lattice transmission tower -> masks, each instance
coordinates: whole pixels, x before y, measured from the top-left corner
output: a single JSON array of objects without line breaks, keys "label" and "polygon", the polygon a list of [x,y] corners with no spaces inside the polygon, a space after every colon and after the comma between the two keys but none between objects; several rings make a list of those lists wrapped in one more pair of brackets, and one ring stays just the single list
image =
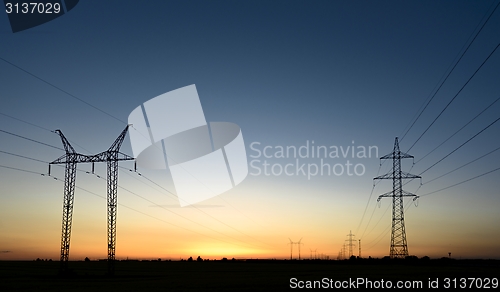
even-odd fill
[{"label": "lattice transmission tower", "polygon": [[294,244],[298,245],[298,257],[299,261],[301,259],[300,256],[300,246],[304,244],[305,243],[301,243],[302,238],[297,242],[293,242],[289,237],[289,243],[291,247],[290,260],[294,259],[293,258],[293,246]]},{"label": "lattice transmission tower", "polygon": [[349,247],[349,251],[348,258],[351,259],[349,258],[353,256],[353,247],[356,245],[352,242],[356,240],[353,240],[354,234],[353,235],[351,230],[350,232],[347,236],[350,238],[345,241],[349,242],[348,247]]},{"label": "lattice transmission tower", "polygon": [[94,171],[94,163],[99,162],[107,162],[107,219],[108,259],[108,274],[114,274],[114,268],[116,237],[117,196],[118,168],[118,161],[134,160],[134,158],[120,152],[119,151],[128,130],[128,124],[108,150],[94,155],[84,155],[76,152],[60,130],[54,131],[59,135],[61,139],[66,153],[62,156],[49,164],[49,176],[50,174],[50,165],[55,164],[65,164],[65,176],[63,206],[62,226],[61,247],[60,262],[61,260],[61,272],[64,273],[68,272],[68,266],[70,243],[73,209],[76,174],[76,167],[78,163],[92,163],[92,174]]},{"label": "lattice transmission tower", "polygon": [[396,136],[393,151],[389,154],[382,157],[379,159],[392,159],[393,162],[392,171],[382,176],[375,177],[374,180],[385,179],[392,179],[393,183],[393,190],[378,197],[377,201],[381,201],[381,198],[388,197],[392,198],[392,226],[390,252],[390,258],[404,258],[409,255],[408,251],[404,219],[404,202],[403,197],[414,197],[414,201],[419,197],[414,194],[407,192],[402,189],[402,179],[411,179],[422,178],[419,176],[407,173],[401,171],[401,159],[409,158],[413,158],[413,156],[400,151],[398,139]]}]

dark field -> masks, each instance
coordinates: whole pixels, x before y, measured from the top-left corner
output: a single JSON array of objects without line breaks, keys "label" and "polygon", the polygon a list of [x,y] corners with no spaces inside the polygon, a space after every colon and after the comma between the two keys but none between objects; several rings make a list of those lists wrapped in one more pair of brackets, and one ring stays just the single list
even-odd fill
[{"label": "dark field", "polygon": [[[229,291],[290,290],[290,279],[295,277],[299,281],[321,281],[324,277],[336,281],[343,281],[346,286],[350,279],[355,282],[360,277],[379,284],[383,279],[385,285],[391,280],[393,287],[399,281],[421,281],[423,288],[427,288],[430,280],[438,279],[440,288],[445,288],[445,278],[456,279],[455,285],[459,287],[461,278],[481,278],[481,283],[477,280],[470,280],[464,285],[478,285],[485,286],[488,281],[491,290],[495,290],[491,278],[500,278],[500,261],[490,260],[404,260],[396,261],[374,260],[336,261],[311,261],[251,260],[247,261],[206,261],[202,262],[156,261],[117,261],[114,277],[107,276],[107,261],[69,262],[74,275],[62,277],[58,275],[60,265],[58,261],[49,262],[41,261],[0,261],[0,291],[172,291]],[[455,283],[449,282],[451,289]],[[359,288],[366,288],[362,284]]]}]

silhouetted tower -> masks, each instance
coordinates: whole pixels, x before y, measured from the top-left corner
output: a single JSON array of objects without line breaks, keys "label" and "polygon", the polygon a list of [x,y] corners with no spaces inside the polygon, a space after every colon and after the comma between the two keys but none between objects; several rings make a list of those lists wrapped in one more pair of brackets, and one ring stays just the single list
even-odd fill
[{"label": "silhouetted tower", "polygon": [[299,261],[300,259],[300,245],[304,243],[301,243],[302,238],[297,242],[293,242],[289,237],[289,242],[290,240],[289,244],[291,245],[291,255],[290,259],[292,260],[292,257],[293,245],[296,244],[298,245]]},{"label": "silhouetted tower", "polygon": [[345,240],[349,242],[348,246],[349,248],[349,253],[348,258],[350,258],[353,254],[353,246],[356,244],[353,244],[353,239],[352,239],[355,235],[352,234],[352,231],[350,231],[350,232],[347,236],[350,238],[347,240]]},{"label": "silhouetted tower", "polygon": [[301,242],[302,238],[296,243],[298,246],[299,260],[301,259],[300,256],[300,248],[301,244],[304,244],[302,243]]},{"label": "silhouetted tower", "polygon": [[[65,174],[64,191],[63,204],[62,227],[60,258],[61,264],[61,272],[66,272],[68,269],[67,265],[69,257],[70,240],[72,223],[74,196],[76,173],[76,165],[80,160],[79,155],[67,140],[60,130],[54,131],[59,135],[62,141],[66,154],[56,160],[65,163]],[[51,164],[57,164],[57,162],[52,162]],[[50,163],[49,165],[49,174],[50,176]]]},{"label": "silhouetted tower", "polygon": [[116,243],[117,188],[118,174],[118,161],[127,160],[134,160],[134,158],[120,152],[119,151],[128,130],[128,124],[108,150],[95,155],[85,155],[77,153],[59,129],[55,131],[61,138],[66,154],[57,159],[49,164],[49,176],[50,174],[50,164],[65,164],[65,178],[63,208],[62,230],[61,247],[61,272],[67,272],[68,266],[70,241],[72,220],[76,172],[76,167],[77,163],[92,163],[92,172],[94,171],[94,162],[107,162],[107,207],[108,215],[107,222],[108,228],[107,232],[108,244],[108,274],[114,274],[115,247]]},{"label": "silhouetted tower", "polygon": [[413,156],[400,151],[398,139],[396,136],[393,152],[380,158],[381,159],[392,159],[393,163],[392,171],[384,175],[374,178],[374,180],[383,179],[392,179],[393,183],[393,191],[380,195],[377,201],[380,201],[381,198],[388,197],[392,197],[392,226],[390,252],[390,258],[403,258],[408,256],[408,252],[404,219],[404,204],[403,197],[414,197],[414,201],[418,197],[415,195],[407,192],[402,189],[402,179],[409,179],[422,178],[419,176],[407,173],[401,171],[401,159],[409,158],[413,158]]}]

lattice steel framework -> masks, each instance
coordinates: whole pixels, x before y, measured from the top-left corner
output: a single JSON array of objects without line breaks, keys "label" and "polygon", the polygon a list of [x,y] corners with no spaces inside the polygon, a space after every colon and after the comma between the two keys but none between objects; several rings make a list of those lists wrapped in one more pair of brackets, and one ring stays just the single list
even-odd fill
[{"label": "lattice steel framework", "polygon": [[301,260],[300,253],[300,245],[303,245],[303,243],[301,243],[302,238],[297,242],[290,241],[292,240],[289,238],[290,243],[289,243],[291,246],[291,253],[290,260],[294,259],[293,258],[292,255],[293,249],[293,245],[296,244],[298,245],[298,259]]},{"label": "lattice steel framework", "polygon": [[393,179],[393,191],[383,194],[378,197],[378,201],[385,197],[392,197],[392,226],[390,252],[390,258],[404,258],[408,255],[408,251],[404,219],[404,202],[403,197],[414,197],[413,201],[419,197],[414,194],[408,193],[402,189],[402,179],[409,179],[422,178],[419,176],[407,173],[401,171],[401,159],[409,158],[413,158],[413,156],[400,151],[398,139],[396,136],[393,152],[380,158],[381,159],[392,159],[393,163],[392,171],[382,176],[375,177],[374,180],[385,179]]},{"label": "lattice steel framework", "polygon": [[356,245],[352,242],[354,241],[353,238],[356,235],[352,234],[352,231],[350,231],[350,232],[347,236],[350,238],[347,240],[345,240],[349,242],[348,246],[349,248],[349,253],[348,258],[350,259],[353,255],[353,247]]},{"label": "lattice steel framework", "polygon": [[[72,220],[75,184],[76,178],[76,167],[77,163],[86,163],[107,162],[107,212],[108,264],[108,274],[114,274],[114,267],[116,240],[117,195],[118,169],[118,161],[130,160],[134,160],[134,158],[120,152],[119,151],[128,130],[128,125],[118,137],[107,151],[102,152],[95,155],[85,155],[77,153],[60,130],[56,130],[62,141],[66,153],[62,156],[49,164],[49,175],[50,173],[50,165],[55,164],[66,164],[63,206],[62,233],[61,240],[61,270],[63,273],[68,271],[68,266],[70,243]],[[92,164],[92,171],[95,169]]]}]

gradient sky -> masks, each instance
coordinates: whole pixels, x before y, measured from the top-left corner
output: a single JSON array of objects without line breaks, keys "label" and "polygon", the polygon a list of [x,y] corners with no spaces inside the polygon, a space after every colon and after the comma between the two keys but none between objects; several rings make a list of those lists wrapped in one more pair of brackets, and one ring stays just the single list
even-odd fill
[{"label": "gradient sky", "polygon": [[[219,258],[223,257],[282,258],[290,257],[289,239],[302,242],[301,257],[309,257],[311,249],[335,259],[351,231],[362,244],[362,256],[382,257],[389,254],[391,210],[391,199],[383,199],[379,209],[376,196],[393,190],[391,181],[384,181],[373,187],[373,178],[390,170],[390,160],[380,166],[379,157],[392,152],[395,137],[401,137],[499,1],[118,1],[81,1],[72,11],[52,21],[28,30],[12,34],[6,13],[0,13],[0,129],[61,148],[60,138],[47,130],[60,129],[78,151],[85,154],[105,151],[126,125],[130,111],[153,97],[195,83],[207,121],[234,122],[241,127],[250,163],[256,153],[249,146],[258,141],[259,147],[318,145],[378,147],[378,158],[325,158],[324,163],[362,164],[366,171],[359,176],[249,175],[241,184],[226,193],[198,204],[196,208],[180,208],[168,171],[138,170],[143,176],[120,169],[116,258]],[[421,196],[416,207],[409,200],[405,216],[409,254],[418,256],[468,258],[500,258],[500,183],[498,171],[442,191],[436,191],[499,168],[500,150],[435,181],[430,181],[499,147],[500,124],[495,124],[422,175],[422,187],[417,179],[407,184],[405,190]],[[500,42],[500,11],[496,11],[422,115],[399,145],[416,158],[403,161],[403,171],[420,174],[498,118],[500,102],[495,104],[429,156],[421,159],[500,96],[500,52],[495,52],[434,124],[412,148],[414,143]],[[0,167],[0,260],[46,258],[59,259],[64,169],[54,166],[51,173],[58,179]],[[77,177],[70,260],[106,258],[106,181],[85,173],[91,165],[79,164]],[[0,150],[48,162],[62,156],[62,151],[0,132]],[[0,165],[46,174],[49,165],[0,152]],[[294,158],[262,158],[254,165],[296,163]],[[121,151],[132,155],[128,136]],[[96,165],[96,173],[105,178],[105,165]],[[317,158],[300,159],[300,163],[321,163]],[[47,84],[20,69],[39,77],[67,93]],[[133,168],[133,162],[122,162],[123,168]]]}]

